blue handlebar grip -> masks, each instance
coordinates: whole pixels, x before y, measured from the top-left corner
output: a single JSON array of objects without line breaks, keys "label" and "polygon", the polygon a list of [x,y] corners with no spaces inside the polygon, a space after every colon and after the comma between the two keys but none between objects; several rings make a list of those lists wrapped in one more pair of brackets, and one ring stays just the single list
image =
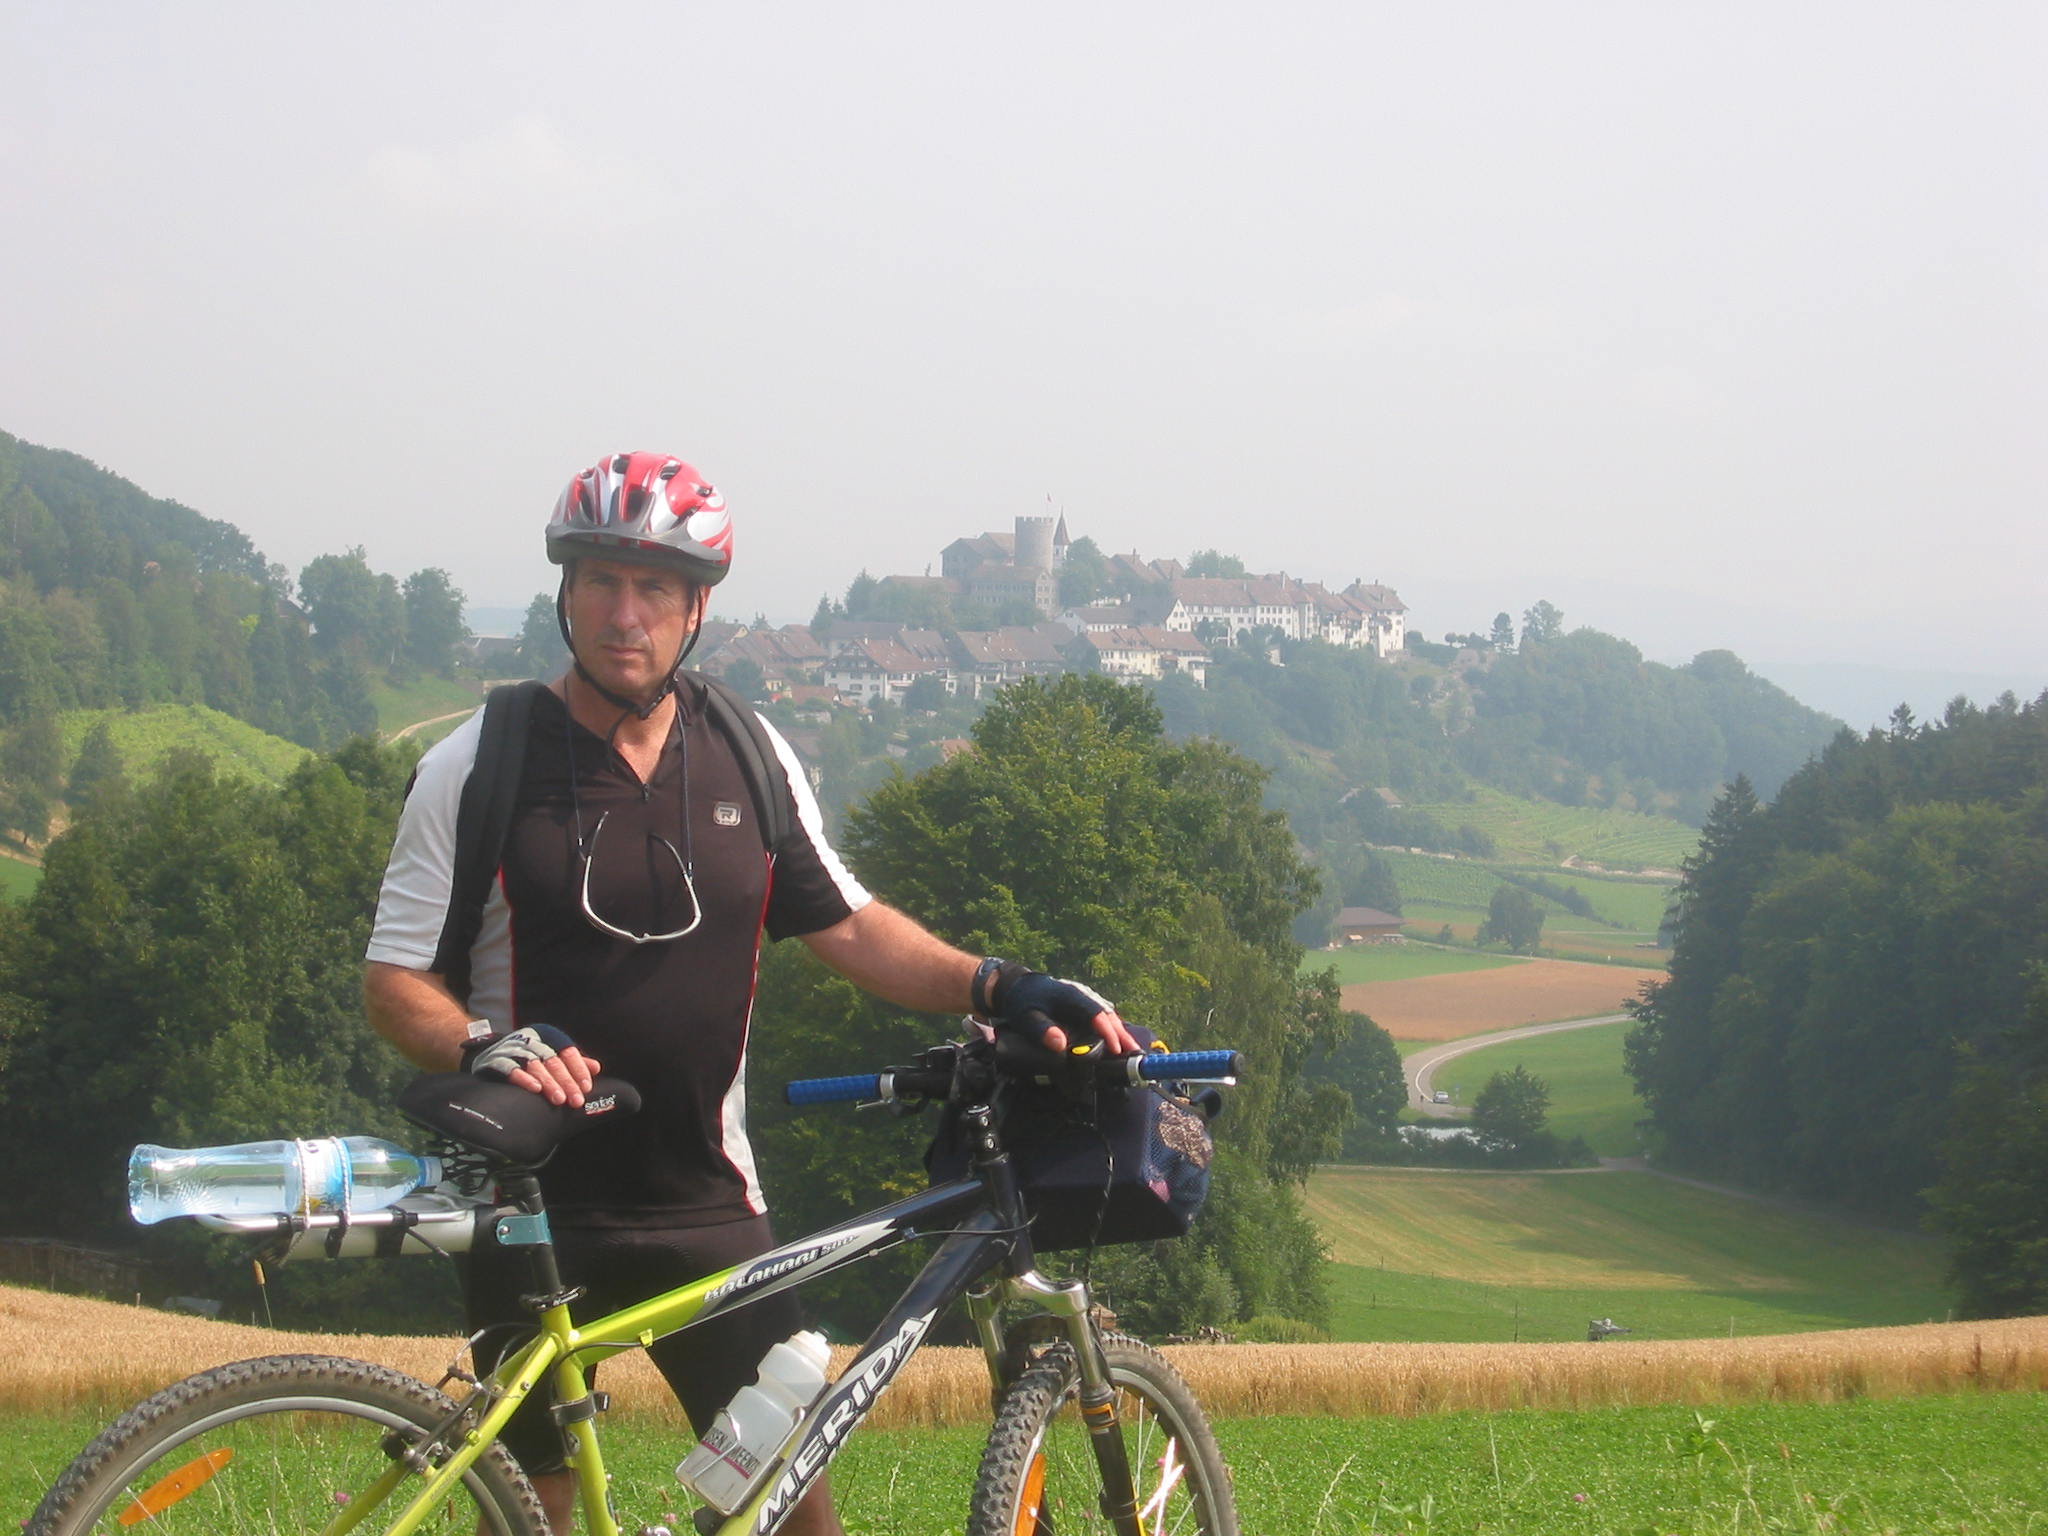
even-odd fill
[{"label": "blue handlebar grip", "polygon": [[1240,1076],[1242,1065],[1241,1053],[1230,1050],[1197,1051],[1154,1053],[1137,1058],[1139,1075],[1147,1080],[1224,1078]]},{"label": "blue handlebar grip", "polygon": [[881,1098],[881,1079],[878,1073],[790,1081],[785,1088],[786,1102],[793,1106],[874,1100]]}]

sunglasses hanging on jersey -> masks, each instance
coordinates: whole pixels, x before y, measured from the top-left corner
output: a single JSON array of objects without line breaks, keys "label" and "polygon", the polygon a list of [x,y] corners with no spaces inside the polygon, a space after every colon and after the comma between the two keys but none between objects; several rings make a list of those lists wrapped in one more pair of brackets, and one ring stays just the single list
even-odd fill
[{"label": "sunglasses hanging on jersey", "polygon": [[586,842],[582,833],[580,794],[570,716],[564,711],[564,743],[568,754],[578,855],[581,861],[580,902],[582,913],[592,926],[609,935],[636,944],[669,942],[690,934],[701,924],[703,913],[694,885],[688,746],[688,737],[678,716],[676,727],[681,745],[685,851],[680,853],[668,839],[650,831],[648,839],[659,844],[675,861],[693,912],[688,924],[670,933],[636,933],[609,923],[594,910],[591,895],[591,873],[597,845],[610,811],[601,812]]}]

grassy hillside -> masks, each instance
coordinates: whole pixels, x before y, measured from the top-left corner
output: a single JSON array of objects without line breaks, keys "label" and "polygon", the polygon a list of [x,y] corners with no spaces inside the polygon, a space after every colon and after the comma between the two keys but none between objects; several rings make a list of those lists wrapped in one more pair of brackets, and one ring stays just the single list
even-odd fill
[{"label": "grassy hillside", "polygon": [[1611,1316],[1645,1338],[1681,1338],[1911,1323],[1946,1315],[1941,1253],[1933,1242],[1699,1189],[1643,1172],[1521,1174],[1325,1168],[1310,1182],[1307,1206],[1333,1252],[1337,1338],[1348,1340],[1566,1340],[1584,1337],[1588,1318]]},{"label": "grassy hillside", "polygon": [[1623,1068],[1622,1043],[1628,1024],[1614,1023],[1508,1042],[1458,1057],[1438,1070],[1438,1085],[1452,1089],[1457,1101],[1466,1104],[1491,1075],[1521,1066],[1544,1081],[1551,1093],[1550,1127],[1562,1137],[1583,1136],[1599,1155],[1611,1157],[1635,1156],[1642,1150],[1635,1123],[1646,1112]]},{"label": "grassy hillside", "polygon": [[475,707],[479,698],[478,688],[467,683],[436,676],[424,676],[402,687],[379,681],[372,684],[369,693],[376,708],[379,733],[388,736],[415,722]]},{"label": "grassy hillside", "polygon": [[164,705],[137,712],[114,710],[67,711],[60,716],[67,757],[75,756],[89,730],[102,720],[108,723],[112,738],[131,777],[146,775],[161,758],[178,749],[196,750],[213,760],[220,771],[272,783],[281,782],[308,754],[307,750],[208,707],[195,705]]},{"label": "grassy hillside", "polygon": [[0,857],[0,900],[21,900],[33,891],[40,877],[39,868],[22,860],[10,857]]},{"label": "grassy hillside", "polygon": [[1570,857],[1614,870],[1675,870],[1697,844],[1698,831],[1671,819],[1615,809],[1572,807],[1520,797],[1487,787],[1476,787],[1474,800],[1414,806],[1449,828],[1469,823],[1488,834],[1495,843],[1497,857],[1505,861],[1557,865]]}]

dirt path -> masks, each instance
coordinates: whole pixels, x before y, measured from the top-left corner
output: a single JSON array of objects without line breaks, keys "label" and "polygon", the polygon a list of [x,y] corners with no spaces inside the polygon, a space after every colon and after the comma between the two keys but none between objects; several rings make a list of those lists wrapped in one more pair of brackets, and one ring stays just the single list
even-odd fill
[{"label": "dirt path", "polygon": [[480,706],[473,705],[463,709],[439,716],[417,721],[398,730],[389,739],[394,741],[402,739],[429,727],[449,721],[464,719]]},{"label": "dirt path", "polygon": [[1404,1070],[1410,1093],[1422,1114],[1438,1117],[1462,1116],[1470,1111],[1468,1106],[1432,1103],[1435,1073],[1438,1067],[1455,1058],[1496,1044],[1558,1032],[1626,1021],[1631,1016],[1620,1013],[1611,1013],[1587,1018],[1530,1025],[1468,1037],[1415,1053],[1404,1060]]}]

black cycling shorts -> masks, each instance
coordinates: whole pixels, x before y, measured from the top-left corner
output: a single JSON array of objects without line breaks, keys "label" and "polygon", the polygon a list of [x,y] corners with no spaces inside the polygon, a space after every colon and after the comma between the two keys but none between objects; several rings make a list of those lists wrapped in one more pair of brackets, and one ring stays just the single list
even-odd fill
[{"label": "black cycling shorts", "polygon": [[[553,1242],[564,1284],[586,1288],[573,1307],[578,1320],[591,1320],[751,1259],[775,1245],[767,1217],[751,1217],[717,1225],[665,1230],[556,1229]],[[656,1341],[647,1351],[700,1436],[739,1389],[753,1380],[766,1351],[802,1328],[801,1312],[793,1293],[784,1291],[758,1300],[716,1319]],[[463,1256],[463,1292],[469,1330],[493,1329],[477,1346],[480,1367],[486,1371],[531,1336],[536,1319],[517,1299],[530,1288],[526,1265],[517,1253],[490,1244]],[[530,1476],[562,1471],[565,1465],[562,1433],[547,1415],[551,1394],[538,1389],[517,1409],[500,1438]],[[586,1378],[595,1383],[596,1366],[585,1366]]]}]

